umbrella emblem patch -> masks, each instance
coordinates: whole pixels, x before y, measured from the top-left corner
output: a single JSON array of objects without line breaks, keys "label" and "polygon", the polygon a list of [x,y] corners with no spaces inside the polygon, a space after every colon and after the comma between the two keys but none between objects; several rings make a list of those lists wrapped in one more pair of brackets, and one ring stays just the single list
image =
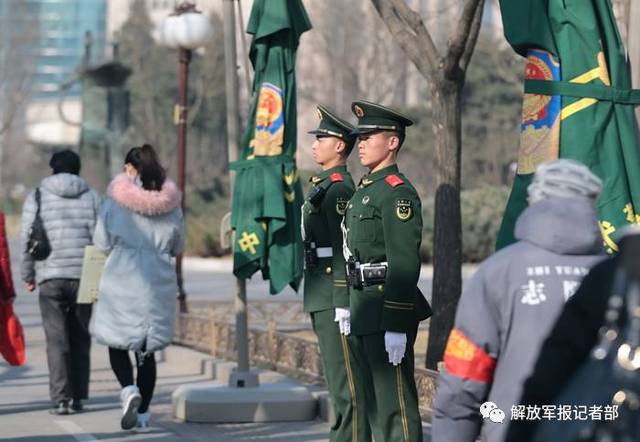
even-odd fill
[{"label": "umbrella emblem patch", "polygon": [[254,153],[257,156],[274,156],[281,155],[284,136],[284,115],[283,111],[284,107],[283,102],[284,95],[282,90],[276,86],[269,83],[263,83],[260,90],[259,94],[255,120],[255,137],[253,141]]}]

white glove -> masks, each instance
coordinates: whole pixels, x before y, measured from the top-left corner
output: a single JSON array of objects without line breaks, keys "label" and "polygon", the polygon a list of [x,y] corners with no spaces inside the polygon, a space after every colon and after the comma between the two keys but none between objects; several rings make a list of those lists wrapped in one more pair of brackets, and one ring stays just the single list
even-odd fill
[{"label": "white glove", "polygon": [[407,341],[407,336],[405,333],[401,333],[386,331],[384,336],[385,342],[385,348],[389,356],[389,362],[396,366],[400,364],[405,354],[406,347]]},{"label": "white glove", "polygon": [[350,309],[346,308],[336,307],[335,310],[335,316],[334,321],[338,323],[340,333],[346,336],[350,334]]}]

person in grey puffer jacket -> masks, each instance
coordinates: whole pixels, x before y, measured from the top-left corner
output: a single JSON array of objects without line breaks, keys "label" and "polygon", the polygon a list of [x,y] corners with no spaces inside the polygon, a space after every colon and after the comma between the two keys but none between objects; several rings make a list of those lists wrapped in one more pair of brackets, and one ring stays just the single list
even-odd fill
[{"label": "person in grey puffer jacket", "polygon": [[528,191],[530,204],[517,221],[515,232],[518,242],[499,251],[483,262],[465,288],[458,306],[454,327],[449,337],[444,356],[445,368],[441,374],[434,406],[432,437],[433,442],[472,442],[476,440],[495,442],[502,441],[512,417],[524,419],[518,404],[524,381],[532,372],[539,350],[565,303],[573,294],[591,266],[604,258],[601,238],[594,203],[601,190],[601,181],[585,165],[572,160],[562,159],[540,164]]},{"label": "person in grey puffer jacket", "polygon": [[[120,424],[122,429],[149,432],[150,406],[156,381],[156,363],[154,353],[168,346],[172,341],[176,317],[176,296],[178,289],[174,258],[182,252],[184,247],[184,221],[181,207],[182,195],[173,182],[166,177],[166,172],[160,163],[154,148],[148,144],[130,149],[125,158],[124,173],[115,177],[107,189],[108,196],[101,209],[94,237],[96,247],[108,254],[101,280],[93,327],[93,335],[99,343],[108,346],[111,367],[122,387],[121,395],[122,413]],[[134,351],[137,371],[134,380],[134,368],[130,359],[129,351]]]},{"label": "person in grey puffer jacket", "polygon": [[82,400],[88,397],[90,361],[90,334],[88,328],[91,315],[91,304],[76,304],[85,246],[91,244],[101,197],[78,175],[80,170],[80,158],[73,151],[65,150],[53,154],[49,164],[54,174],[42,180],[39,186],[41,197],[41,208],[40,213],[51,248],[51,254],[43,261],[35,261],[26,250],[28,235],[36,214],[35,190],[28,195],[23,207],[21,237],[22,257],[21,276],[29,291],[34,291],[37,282],[40,291],[39,302],[46,339],[47,359],[49,369],[50,395],[53,405],[51,412],[55,414],[68,414],[71,409],[77,412],[82,410]]}]

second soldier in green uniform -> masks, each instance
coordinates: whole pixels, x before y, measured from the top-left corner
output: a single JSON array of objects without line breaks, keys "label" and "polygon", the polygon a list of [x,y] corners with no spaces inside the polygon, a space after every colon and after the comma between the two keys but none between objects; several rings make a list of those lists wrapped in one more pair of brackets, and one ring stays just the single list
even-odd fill
[{"label": "second soldier in green uniform", "polygon": [[405,136],[405,128],[413,124],[411,120],[392,110],[377,104],[359,100],[351,105],[357,118],[358,152],[361,164],[369,169],[369,174],[362,179],[348,206],[344,221],[347,249],[351,328],[350,342],[358,365],[358,374],[365,382],[366,401],[375,441],[416,442],[423,440],[414,373],[414,356],[413,349],[419,322],[432,314],[429,306],[417,286],[421,266],[419,251],[422,235],[421,203],[417,192],[405,176],[400,173],[396,164],[396,158]]},{"label": "second soldier in green uniform", "polygon": [[346,336],[349,332],[349,302],[343,254],[343,240],[340,226],[349,200],[354,192],[354,183],[346,167],[346,160],[354,145],[355,137],[351,133],[353,126],[336,116],[325,107],[318,105],[319,127],[309,133],[316,135],[316,140],[313,145],[313,158],[322,169],[320,174],[311,178],[312,186],[303,206],[302,232],[305,247],[304,308],[311,316],[314,331],[317,336],[326,380],[336,419],[331,429],[330,440],[334,442],[371,442],[370,431],[366,416],[365,405],[362,401],[364,393],[360,379],[354,372],[355,368]]}]

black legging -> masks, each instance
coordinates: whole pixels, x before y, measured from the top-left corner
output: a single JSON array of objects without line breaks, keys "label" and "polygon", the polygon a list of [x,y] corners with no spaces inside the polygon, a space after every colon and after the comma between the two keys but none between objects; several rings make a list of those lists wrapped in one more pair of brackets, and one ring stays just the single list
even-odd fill
[{"label": "black legging", "polygon": [[[136,384],[139,388],[142,400],[138,413],[146,413],[152,398],[156,380],[156,362],[153,353],[149,353],[140,359],[139,353],[135,353],[137,372]],[[109,355],[111,367],[117,378],[120,384],[123,388],[134,384],[133,369],[128,351],[109,347]]]}]

